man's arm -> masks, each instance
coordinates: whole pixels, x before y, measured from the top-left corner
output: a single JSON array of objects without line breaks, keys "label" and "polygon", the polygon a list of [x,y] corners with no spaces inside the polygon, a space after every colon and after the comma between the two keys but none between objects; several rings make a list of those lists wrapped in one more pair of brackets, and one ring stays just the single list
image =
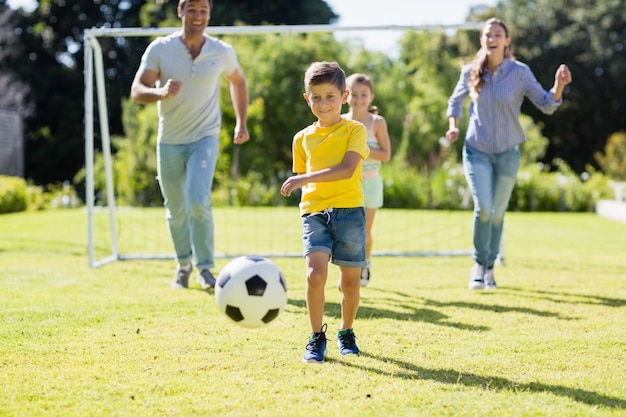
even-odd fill
[{"label": "man's arm", "polygon": [[149,104],[161,100],[170,98],[176,96],[182,86],[182,82],[170,79],[161,87],[156,87],[156,83],[160,74],[157,71],[146,69],[137,72],[133,81],[131,88],[131,97],[134,102],[145,104]]},{"label": "man's arm", "polygon": [[234,144],[242,144],[249,140],[249,134],[247,128],[248,91],[246,78],[240,68],[238,68],[226,77],[230,83],[230,92],[236,119],[236,125],[234,135]]}]

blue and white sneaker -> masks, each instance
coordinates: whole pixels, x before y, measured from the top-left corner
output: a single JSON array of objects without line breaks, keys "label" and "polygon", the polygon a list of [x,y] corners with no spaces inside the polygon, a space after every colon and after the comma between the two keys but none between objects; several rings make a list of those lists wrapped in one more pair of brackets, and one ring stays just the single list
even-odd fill
[{"label": "blue and white sneaker", "polygon": [[307,344],[305,353],[302,359],[303,362],[308,363],[316,363],[320,364],[324,362],[324,357],[327,352],[327,347],[326,332],[327,326],[325,323],[319,333],[312,333],[309,339]]},{"label": "blue and white sneaker", "polygon": [[175,275],[171,284],[171,288],[176,289],[188,288],[189,277],[191,273],[193,268],[191,264],[189,264],[188,268],[183,268],[179,265],[176,271]]},{"label": "blue and white sneaker", "polygon": [[214,288],[216,283],[216,281],[209,269],[203,269],[198,273],[197,278],[197,282],[201,285],[202,289],[207,289]]},{"label": "blue and white sneaker", "polygon": [[356,344],[356,337],[352,329],[347,329],[338,331],[337,341],[340,353],[342,356],[350,354],[358,355],[360,352]]}]

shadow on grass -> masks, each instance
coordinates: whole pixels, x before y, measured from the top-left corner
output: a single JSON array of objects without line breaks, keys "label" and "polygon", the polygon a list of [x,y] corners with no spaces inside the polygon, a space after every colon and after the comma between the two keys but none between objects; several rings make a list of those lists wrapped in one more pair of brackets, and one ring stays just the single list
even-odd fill
[{"label": "shadow on grass", "polygon": [[474,310],[479,310],[500,313],[519,313],[538,316],[541,317],[551,317],[563,320],[577,320],[577,318],[565,317],[558,313],[543,310],[539,310],[525,307],[516,307],[497,305],[493,305],[478,303],[472,303],[456,301],[457,302],[441,302],[424,298],[420,298],[425,302],[426,305],[440,307],[449,307],[466,308]]},{"label": "shadow on grass", "polygon": [[511,293],[513,294],[535,299],[541,299],[557,303],[600,305],[611,307],[622,307],[626,306],[626,300],[622,299],[596,296],[592,295],[568,293],[564,292],[559,292],[540,290],[532,290],[516,287],[507,287],[500,290],[500,292]]},{"label": "shadow on grass", "polygon": [[466,373],[451,369],[431,369],[418,366],[412,363],[387,357],[370,354],[362,351],[360,356],[380,361],[386,363],[393,363],[404,370],[400,372],[390,372],[377,368],[360,364],[355,361],[336,361],[341,365],[360,369],[365,371],[392,377],[396,377],[409,380],[429,380],[445,384],[458,385],[486,390],[541,393],[549,393],[563,397],[567,397],[575,401],[593,406],[601,406],[618,409],[626,409],[626,400],[586,390],[558,385],[553,385],[535,382],[522,383],[496,376],[481,376],[470,373]]},{"label": "shadow on grass", "polygon": [[[380,319],[389,319],[416,322],[422,322],[471,331],[486,331],[491,329],[486,326],[479,326],[463,323],[448,321],[446,320],[450,317],[436,310],[421,308],[417,308],[414,306],[404,305],[398,306],[402,311],[369,307],[362,302],[358,311],[358,320],[366,320],[371,318]],[[341,319],[341,304],[327,301],[325,305],[325,316],[337,319]],[[306,309],[305,300],[289,298],[288,304]]]}]

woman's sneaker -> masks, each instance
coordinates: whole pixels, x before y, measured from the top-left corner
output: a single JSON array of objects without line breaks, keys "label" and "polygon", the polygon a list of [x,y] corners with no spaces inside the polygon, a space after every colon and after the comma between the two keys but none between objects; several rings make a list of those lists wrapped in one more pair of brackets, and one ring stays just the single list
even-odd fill
[{"label": "woman's sneaker", "polygon": [[485,273],[486,269],[485,266],[479,263],[475,263],[472,268],[470,272],[470,278],[468,282],[468,288],[474,290],[481,290],[485,288]]},{"label": "woman's sneaker", "polygon": [[497,285],[495,281],[494,275],[494,271],[493,266],[492,268],[488,268],[485,270],[484,279],[484,289],[497,289]]},{"label": "woman's sneaker", "polygon": [[304,363],[318,363],[320,364],[324,362],[324,357],[327,352],[327,342],[325,333],[327,328],[325,323],[319,333],[312,333],[309,339],[305,349],[305,353],[302,359]]},{"label": "woman's sneaker", "polygon": [[358,355],[360,352],[356,344],[356,337],[352,329],[347,329],[343,330],[339,330],[337,338],[338,347],[341,355],[345,355],[352,354]]}]

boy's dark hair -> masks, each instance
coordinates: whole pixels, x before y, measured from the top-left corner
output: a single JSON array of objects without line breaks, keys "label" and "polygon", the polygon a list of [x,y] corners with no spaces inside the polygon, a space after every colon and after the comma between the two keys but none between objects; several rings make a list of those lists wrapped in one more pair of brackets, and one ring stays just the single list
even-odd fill
[{"label": "boy's dark hair", "polygon": [[346,77],[344,72],[337,62],[320,61],[322,62],[313,62],[306,71],[304,79],[304,86],[306,91],[310,91],[308,87],[321,84],[331,84],[337,87],[343,93],[346,89]]}]

